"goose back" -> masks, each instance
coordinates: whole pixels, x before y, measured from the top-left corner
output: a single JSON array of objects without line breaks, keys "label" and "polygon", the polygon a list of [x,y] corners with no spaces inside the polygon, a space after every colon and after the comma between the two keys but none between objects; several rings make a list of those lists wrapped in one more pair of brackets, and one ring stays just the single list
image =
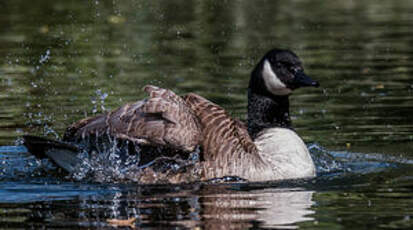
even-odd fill
[{"label": "goose back", "polygon": [[202,143],[203,151],[203,179],[209,179],[227,176],[236,176],[253,181],[266,179],[272,177],[272,173],[270,168],[262,159],[258,152],[258,150],[249,135],[246,126],[240,121],[229,116],[223,108],[196,94],[191,94],[183,96],[184,99],[197,116],[201,124],[203,139]]}]

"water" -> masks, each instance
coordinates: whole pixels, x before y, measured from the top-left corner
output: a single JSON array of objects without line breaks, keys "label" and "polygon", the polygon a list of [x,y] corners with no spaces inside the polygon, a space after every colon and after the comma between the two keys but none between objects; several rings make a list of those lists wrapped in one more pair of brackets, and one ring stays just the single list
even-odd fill
[{"label": "water", "polygon": [[[412,229],[413,201],[413,128],[411,116],[413,109],[413,81],[412,50],[413,2],[405,0],[395,1],[111,1],[42,1],[33,5],[21,0],[5,0],[0,3],[0,224],[4,228],[111,228],[107,219],[136,217],[135,226],[142,228],[203,228],[207,229],[252,228],[351,229]],[[37,161],[18,145],[23,134],[41,135],[53,138],[60,137],[69,124],[81,118],[113,109],[123,104],[143,97],[142,87],[149,83],[172,89],[178,93],[195,92],[223,106],[235,117],[246,119],[246,89],[250,72],[257,61],[267,50],[274,47],[293,49],[303,60],[307,73],[322,84],[322,88],[297,90],[291,98],[294,127],[309,146],[318,168],[318,177],[312,180],[263,183],[256,184],[237,182],[226,184],[197,183],[180,185],[141,185],[131,182],[116,183],[110,182],[72,181],[64,178],[47,162]]]}]

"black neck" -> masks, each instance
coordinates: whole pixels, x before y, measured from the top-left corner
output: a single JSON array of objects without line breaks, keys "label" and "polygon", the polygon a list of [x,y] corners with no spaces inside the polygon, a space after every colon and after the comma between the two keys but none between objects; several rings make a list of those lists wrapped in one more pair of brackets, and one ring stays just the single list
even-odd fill
[{"label": "black neck", "polygon": [[248,131],[251,137],[254,139],[258,133],[264,129],[274,127],[283,127],[290,128],[291,122],[289,112],[289,100],[288,96],[277,96],[265,94],[261,94],[254,92],[250,87],[248,90]]}]

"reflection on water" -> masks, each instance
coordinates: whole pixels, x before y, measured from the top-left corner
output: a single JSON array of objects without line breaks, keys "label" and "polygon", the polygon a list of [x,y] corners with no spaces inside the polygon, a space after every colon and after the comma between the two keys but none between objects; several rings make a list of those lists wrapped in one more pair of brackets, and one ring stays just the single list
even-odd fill
[{"label": "reflection on water", "polygon": [[402,177],[396,178],[394,173],[391,180],[386,179],[389,175],[366,177],[349,177],[345,180],[338,178],[334,179],[263,184],[235,184],[217,185],[199,184],[177,185],[151,185],[141,186],[134,184],[115,185],[111,184],[87,184],[52,181],[34,182],[30,183],[12,182],[2,183],[1,197],[10,197],[0,203],[0,221],[4,227],[56,227],[69,228],[76,227],[99,228],[109,227],[108,219],[121,219],[136,218],[134,225],[141,228],[167,227],[215,229],[276,228],[309,228],[339,226],[354,227],[358,225],[382,223],[386,226],[411,226],[410,217],[412,212],[411,189],[411,181]]},{"label": "reflection on water", "polygon": [[[242,1],[43,1],[30,4],[22,0],[2,0],[0,4],[0,147],[0,227],[9,228],[64,227],[107,228],[106,218],[137,217],[136,225],[143,228],[293,228],[297,227],[306,229],[411,228],[413,211],[411,162],[413,147],[413,126],[411,121],[413,84],[412,47],[413,2],[408,0],[390,1]],[[322,88],[297,91],[291,98],[293,122],[298,133],[309,143],[318,168],[319,177],[315,180],[283,183],[212,185],[206,184],[147,186],[132,184],[101,184],[73,182],[64,178],[47,162],[39,162],[16,146],[23,133],[58,137],[69,124],[84,117],[110,110],[143,97],[142,87],[148,83],[170,88],[179,93],[195,92],[225,107],[234,116],[245,120],[246,106],[246,88],[250,71],[263,53],[273,47],[290,48],[302,58],[308,74],[320,81]]]},{"label": "reflection on water", "polygon": [[[314,203],[312,199],[313,191],[304,191],[299,188],[278,189],[274,188],[262,189],[246,193],[241,191],[234,192],[229,185],[204,186],[200,185],[182,186],[168,186],[168,188],[157,186],[137,187],[133,186],[77,185],[65,183],[45,186],[41,184],[31,184],[7,183],[1,193],[11,198],[0,203],[0,207],[9,214],[0,220],[3,224],[19,226],[33,227],[42,222],[49,227],[68,227],[72,226],[85,227],[101,227],[109,225],[106,219],[127,219],[133,217],[138,218],[133,224],[143,227],[147,227],[165,224],[165,226],[181,226],[189,228],[200,226],[206,229],[235,229],[252,227],[259,222],[261,227],[269,227],[296,228],[295,223],[314,220],[309,216],[315,212],[309,209]],[[12,194],[26,195],[26,199],[17,199]],[[29,207],[24,203],[33,203]],[[23,221],[13,221],[19,218]],[[16,185],[20,189],[13,189]],[[255,220],[255,224],[250,221]]]},{"label": "reflection on water", "polygon": [[202,199],[204,205],[202,217],[206,220],[209,229],[251,228],[255,226],[249,222],[254,219],[259,222],[261,227],[269,227],[296,228],[295,223],[314,220],[309,216],[315,212],[309,209],[314,203],[312,200],[313,191],[303,191],[288,188],[290,189],[265,189],[245,194],[241,193],[219,194],[208,195]]},{"label": "reflection on water", "polygon": [[[385,204],[386,208],[397,209],[392,203],[402,199],[410,199],[406,202],[398,205],[403,208],[393,214],[391,220],[397,222],[398,215],[409,219],[411,190],[411,178],[405,174],[413,169],[413,160],[381,154],[368,154],[328,151],[316,145],[310,145],[309,149],[316,164],[318,177],[314,179],[285,181],[266,183],[256,183],[234,182],[225,184],[203,183],[196,183],[173,185],[143,185],[127,183],[109,183],[71,182],[59,175],[60,173],[47,162],[38,162],[31,156],[24,153],[25,147],[5,146],[0,148],[0,158],[3,169],[1,173],[0,202],[0,222],[6,227],[33,227],[37,226],[54,227],[94,227],[98,228],[110,226],[108,219],[126,219],[135,217],[134,225],[141,227],[163,226],[168,227],[177,226],[186,228],[227,229],[253,228],[258,226],[264,228],[292,228],[317,226],[323,220],[331,224],[340,219],[347,218],[348,224],[354,221],[351,217],[336,217],[341,215],[341,209],[348,210],[356,219],[361,215],[381,215],[381,205]],[[360,214],[366,207],[376,207],[375,211]],[[331,208],[338,209],[329,215],[324,212]],[[349,207],[347,202],[353,203]]]}]

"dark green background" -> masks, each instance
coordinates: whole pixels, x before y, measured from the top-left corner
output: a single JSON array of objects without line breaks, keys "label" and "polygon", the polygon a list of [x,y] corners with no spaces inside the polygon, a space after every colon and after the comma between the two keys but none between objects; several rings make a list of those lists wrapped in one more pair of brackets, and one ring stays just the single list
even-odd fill
[{"label": "dark green background", "polygon": [[[267,1],[198,1],[194,0],[166,1],[129,0],[95,1],[41,0],[37,1],[15,0],[1,0],[0,5],[0,146],[13,145],[24,133],[55,137],[61,135],[66,126],[77,120],[143,98],[142,86],[149,84],[167,87],[179,93],[195,92],[223,106],[234,116],[246,120],[246,92],[250,71],[266,51],[274,47],[291,49],[299,55],[304,63],[307,74],[320,81],[321,87],[317,89],[299,89],[291,98],[293,122],[298,133],[308,143],[315,143],[329,150],[346,150],[363,154],[375,153],[406,158],[413,157],[413,1],[404,0],[392,1],[301,1],[297,0]],[[385,178],[379,172],[358,183],[358,177],[337,181],[338,187],[318,183],[313,187],[305,187],[305,191],[313,195],[312,213],[310,220],[299,224],[302,228],[349,229],[412,227],[411,170],[400,170]],[[37,200],[29,205],[16,206],[11,203],[0,205],[0,221],[7,222],[10,228],[15,219],[1,219],[11,215],[19,218],[33,212],[47,213],[51,210],[55,217],[70,212],[62,207],[73,203],[71,194],[64,189],[56,195],[66,201],[62,203],[49,201],[44,204]],[[149,190],[162,202],[170,216],[165,221],[179,221],[177,207],[184,209],[185,204],[171,202],[172,197],[180,196],[182,200],[197,199],[205,206],[211,193],[220,198],[222,190],[201,192],[170,194],[163,198],[164,190]],[[244,202],[268,196],[265,188],[259,192],[230,192],[238,189],[232,187],[228,193]],[[140,192],[115,187],[112,191],[122,190],[122,202],[145,200]],[[76,198],[79,203],[95,204],[84,192],[82,185],[75,184],[73,189],[87,198]],[[118,201],[110,195],[105,201],[99,201],[105,211]],[[81,206],[80,210],[93,220],[94,206]],[[103,188],[86,185],[85,190],[100,192]],[[248,223],[263,227],[259,219],[251,218]],[[4,182],[0,187],[14,195],[8,183]],[[208,210],[203,206],[195,211],[200,215]],[[155,208],[149,210],[158,213],[156,201],[150,201]],[[22,226],[38,226],[36,220]],[[202,221],[196,225],[207,228],[207,223]],[[40,202],[40,209],[29,207]],[[50,187],[34,187],[42,191]],[[158,217],[147,214],[156,222]],[[48,226],[60,226],[52,221]],[[281,192],[271,190],[271,195]],[[129,192],[137,197],[131,198]]]}]

